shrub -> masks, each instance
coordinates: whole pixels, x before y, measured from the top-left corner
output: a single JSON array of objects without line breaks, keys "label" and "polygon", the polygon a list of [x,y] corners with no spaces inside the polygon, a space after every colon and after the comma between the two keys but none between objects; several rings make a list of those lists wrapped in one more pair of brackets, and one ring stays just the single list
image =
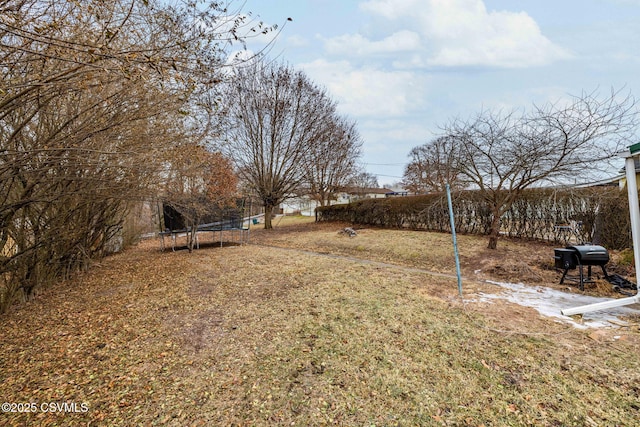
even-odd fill
[{"label": "shrub", "polygon": [[[586,188],[552,189],[531,189],[524,191],[501,220],[502,234],[510,237],[525,238],[562,242],[566,239],[566,232],[558,225],[572,225],[576,240],[601,244],[611,249],[623,249],[631,246],[629,212],[626,194],[615,187],[590,187]],[[378,199],[366,199],[351,203],[317,208],[316,215],[318,221],[341,221],[356,224],[395,228],[422,229],[432,231],[451,232],[446,194],[439,193],[426,195]],[[487,235],[492,218],[488,204],[477,191],[461,191],[453,194],[452,201],[457,233]]]}]

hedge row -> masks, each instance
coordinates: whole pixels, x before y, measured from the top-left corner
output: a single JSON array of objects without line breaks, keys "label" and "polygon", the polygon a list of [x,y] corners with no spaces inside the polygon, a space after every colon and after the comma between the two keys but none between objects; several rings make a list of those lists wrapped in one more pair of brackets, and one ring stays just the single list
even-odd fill
[{"label": "hedge row", "polygon": [[[623,249],[631,246],[630,224],[627,194],[616,187],[593,187],[566,189],[531,189],[524,191],[501,220],[502,234],[511,237],[538,239],[566,243],[570,232],[561,226],[572,225],[575,232],[572,241],[597,243],[611,249]],[[317,209],[317,221],[343,221],[355,224],[395,228],[403,228],[450,232],[450,223],[446,194],[427,195],[379,199],[366,199],[348,204],[321,207]],[[451,195],[457,232],[465,234],[488,234],[492,216],[491,209],[478,191],[463,191]]]}]

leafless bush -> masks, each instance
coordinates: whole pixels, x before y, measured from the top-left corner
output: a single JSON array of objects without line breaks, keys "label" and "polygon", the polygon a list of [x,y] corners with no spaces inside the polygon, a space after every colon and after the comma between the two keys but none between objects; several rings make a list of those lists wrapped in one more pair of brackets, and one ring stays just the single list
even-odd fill
[{"label": "leafless bush", "polygon": [[208,111],[206,101],[221,79],[220,69],[226,61],[226,48],[232,40],[242,41],[245,18],[240,15],[232,16],[220,7],[201,8],[200,1],[119,0],[109,1],[6,0],[0,4],[0,60],[4,76],[0,84],[0,282],[0,312],[16,297],[31,295],[36,288],[87,267],[91,259],[100,257],[113,248],[114,240],[124,239],[122,231],[130,204],[155,197],[160,191],[172,153],[177,147],[193,144],[195,139],[206,137]]},{"label": "leafless bush", "polygon": [[[558,226],[575,225],[574,239],[581,242],[591,242],[601,244],[611,249],[622,249],[631,246],[629,212],[625,194],[616,187],[595,187],[575,189],[531,189],[523,191],[500,220],[502,235],[519,238],[545,240],[563,243],[565,237]],[[318,208],[318,221],[344,221],[356,224],[450,232],[449,214],[445,195],[441,194],[382,199],[369,199],[347,204]],[[491,231],[492,212],[478,191],[464,191],[454,193],[453,206],[456,228],[458,233],[487,235]]]}]

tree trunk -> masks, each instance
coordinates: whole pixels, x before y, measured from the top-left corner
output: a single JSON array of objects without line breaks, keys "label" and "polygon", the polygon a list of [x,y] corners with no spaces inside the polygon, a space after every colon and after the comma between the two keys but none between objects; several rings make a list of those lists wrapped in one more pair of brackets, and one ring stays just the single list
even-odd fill
[{"label": "tree trunk", "polygon": [[493,215],[490,228],[489,237],[488,249],[497,249],[497,245],[500,232],[501,217],[500,213],[498,209],[494,209]]},{"label": "tree trunk", "polygon": [[187,234],[188,251],[190,254],[193,250],[195,242],[198,225],[199,224],[195,223],[191,225],[190,230]]},{"label": "tree trunk", "polygon": [[274,206],[269,204],[265,204],[264,207],[265,211],[264,222],[264,229],[272,229],[272,218]]}]

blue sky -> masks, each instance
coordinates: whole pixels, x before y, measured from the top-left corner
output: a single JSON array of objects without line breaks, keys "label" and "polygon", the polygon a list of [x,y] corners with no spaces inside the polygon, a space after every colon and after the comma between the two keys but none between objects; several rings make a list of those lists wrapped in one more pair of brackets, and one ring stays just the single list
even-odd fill
[{"label": "blue sky", "polygon": [[[534,103],[542,103],[597,90],[605,97],[613,87],[640,98],[640,0],[286,0],[245,0],[243,11],[268,24],[282,24],[290,17],[269,52],[269,57],[282,60],[303,71],[317,84],[325,87],[338,103],[340,112],[354,120],[364,141],[362,162],[367,172],[377,175],[381,185],[400,181],[411,149],[432,139],[444,123],[455,117],[464,118],[483,109],[500,109],[527,108]],[[250,48],[256,50],[267,39],[251,41]]]}]

